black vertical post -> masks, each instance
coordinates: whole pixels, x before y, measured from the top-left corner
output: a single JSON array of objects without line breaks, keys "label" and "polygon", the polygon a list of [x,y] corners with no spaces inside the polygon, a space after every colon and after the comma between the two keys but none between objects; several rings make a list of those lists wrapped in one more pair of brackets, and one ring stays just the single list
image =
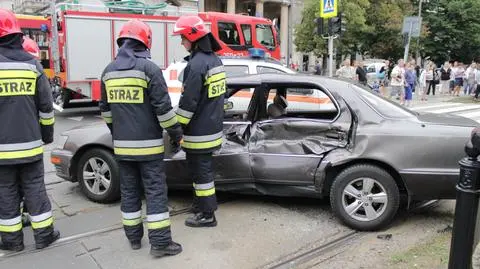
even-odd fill
[{"label": "black vertical post", "polygon": [[449,269],[471,269],[471,264],[478,206],[480,187],[480,162],[476,159],[480,154],[480,130],[474,129],[472,133],[472,137],[465,147],[465,150],[468,156],[460,161],[460,177],[456,187],[457,191],[454,223],[452,235],[449,264]]}]

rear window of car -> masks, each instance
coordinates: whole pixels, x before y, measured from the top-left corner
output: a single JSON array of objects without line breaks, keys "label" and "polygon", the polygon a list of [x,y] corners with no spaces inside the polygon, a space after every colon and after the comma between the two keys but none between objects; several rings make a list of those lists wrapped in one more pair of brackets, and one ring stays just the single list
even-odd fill
[{"label": "rear window of car", "polygon": [[372,92],[368,89],[353,84],[351,85],[354,89],[356,93],[357,92],[362,100],[379,113],[384,116],[388,118],[409,118],[416,115],[415,112],[411,111],[396,103],[392,101],[386,99]]}]

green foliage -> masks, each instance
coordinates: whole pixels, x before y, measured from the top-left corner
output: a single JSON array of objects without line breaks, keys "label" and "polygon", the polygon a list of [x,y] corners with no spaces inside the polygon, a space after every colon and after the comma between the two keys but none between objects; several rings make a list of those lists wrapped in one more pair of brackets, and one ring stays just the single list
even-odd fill
[{"label": "green foliage", "polygon": [[[347,30],[342,37],[336,40],[335,46],[338,53],[343,55],[360,53],[375,58],[386,58],[395,60],[403,57],[404,50],[403,39],[401,32],[404,16],[417,16],[419,0],[339,0],[339,11],[344,13],[347,20]],[[433,60],[439,63],[445,60],[457,60],[468,63],[480,56],[480,0],[431,0],[427,3],[423,3],[422,14],[423,21],[422,36],[420,40],[420,52],[423,57],[428,56]],[[302,23],[295,26],[295,43],[298,51],[307,53],[312,52],[318,56],[326,53],[326,41],[316,34],[316,27],[314,20],[318,15],[320,0],[306,0]],[[417,38],[412,38],[410,46],[410,55],[414,55],[417,50]]]}]

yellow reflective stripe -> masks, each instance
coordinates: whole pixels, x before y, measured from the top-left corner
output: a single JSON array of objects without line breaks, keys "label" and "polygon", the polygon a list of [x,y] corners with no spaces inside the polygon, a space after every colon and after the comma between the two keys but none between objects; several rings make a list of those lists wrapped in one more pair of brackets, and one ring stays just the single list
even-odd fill
[{"label": "yellow reflective stripe", "polygon": [[104,119],[106,123],[112,123],[112,117],[103,117],[103,119]]},{"label": "yellow reflective stripe", "polygon": [[172,126],[176,124],[178,121],[176,116],[175,116],[170,119],[166,121],[160,122],[161,127],[163,128],[167,128]]},{"label": "yellow reflective stripe", "polygon": [[177,119],[179,123],[184,124],[185,124],[185,125],[189,123],[191,119],[180,115],[178,113],[177,115]]},{"label": "yellow reflective stripe", "polygon": [[196,196],[201,197],[211,196],[215,194],[215,188],[211,188],[213,189],[203,190],[195,190],[195,192]]},{"label": "yellow reflective stripe", "polygon": [[32,79],[36,80],[37,76],[37,73],[33,71],[23,70],[0,70],[0,79],[3,78],[21,78]]},{"label": "yellow reflective stripe", "polygon": [[21,231],[22,229],[22,222],[19,223],[14,225],[0,225],[0,232],[14,232]]},{"label": "yellow reflective stripe", "polygon": [[53,221],[53,217],[51,217],[47,219],[39,222],[35,222],[31,221],[31,225],[33,229],[39,229],[48,227],[52,225],[54,220]]},{"label": "yellow reflective stripe", "polygon": [[122,221],[123,225],[128,226],[134,226],[138,225],[142,223],[142,218],[137,218],[135,219],[123,219]]},{"label": "yellow reflective stripe", "polygon": [[110,79],[105,82],[106,87],[126,86],[141,86],[139,87],[147,88],[148,86],[148,84],[146,80],[138,78],[120,78],[116,79]]},{"label": "yellow reflective stripe", "polygon": [[224,72],[222,72],[211,76],[206,79],[205,84],[206,85],[210,84],[210,83],[223,79],[227,78],[226,77],[226,73]]},{"label": "yellow reflective stripe", "polygon": [[222,138],[218,138],[218,139],[212,141],[206,142],[194,142],[184,141],[182,145],[182,147],[189,149],[205,149],[212,148],[218,146],[222,144]]},{"label": "yellow reflective stripe", "polygon": [[47,118],[49,119],[40,118],[40,124],[45,125],[53,125],[55,121],[55,118]]},{"label": "yellow reflective stripe", "polygon": [[129,155],[133,156],[146,155],[160,154],[164,152],[164,147],[163,145],[161,146],[154,147],[140,148],[123,148],[115,147],[114,149],[114,153],[118,155]]},{"label": "yellow reflective stripe", "polygon": [[42,154],[43,152],[43,147],[41,146],[39,147],[27,150],[13,151],[4,152],[0,151],[0,159],[11,159],[22,158],[31,157]]},{"label": "yellow reflective stripe", "polygon": [[167,219],[165,220],[153,222],[147,222],[147,228],[150,229],[160,229],[165,228],[171,225],[170,219]]}]

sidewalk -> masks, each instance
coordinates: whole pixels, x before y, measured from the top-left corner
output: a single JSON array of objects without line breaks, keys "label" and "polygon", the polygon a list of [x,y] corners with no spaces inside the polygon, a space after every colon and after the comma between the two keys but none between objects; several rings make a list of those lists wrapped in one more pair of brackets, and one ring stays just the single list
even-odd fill
[{"label": "sidewalk", "polygon": [[[118,268],[211,268],[257,268],[274,261],[301,248],[305,248],[351,231],[338,223],[327,210],[322,210],[317,206],[316,211],[299,212],[265,201],[252,201],[248,199],[230,202],[221,205],[217,217],[220,224],[214,228],[197,229],[186,227],[183,223],[187,215],[183,214],[172,217],[172,229],[174,240],[183,245],[183,251],[180,255],[158,259],[150,257],[148,240],[144,236],[142,249],[137,251],[131,251],[120,224],[114,230],[82,238],[72,238],[68,240],[61,240],[51,247],[42,251],[33,250],[33,246],[29,246],[23,253],[8,257],[0,258],[0,268],[14,268],[18,269],[29,268],[109,269]],[[102,218],[98,216],[90,216],[91,222],[101,222]],[[79,226],[71,222],[71,226]]]}]

